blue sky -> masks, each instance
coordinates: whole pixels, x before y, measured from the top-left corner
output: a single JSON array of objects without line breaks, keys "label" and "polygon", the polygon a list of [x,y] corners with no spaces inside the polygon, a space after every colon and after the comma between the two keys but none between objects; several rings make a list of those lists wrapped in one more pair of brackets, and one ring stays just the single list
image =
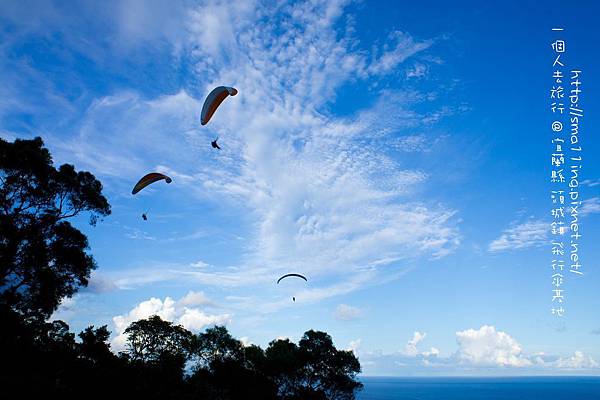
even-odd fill
[{"label": "blue sky", "polygon": [[[598,124],[598,33],[592,29],[599,7],[590,1],[567,7],[559,2],[451,2],[255,2],[131,1],[113,2],[2,2],[0,9],[0,135],[6,139],[42,136],[58,164],[68,162],[100,178],[114,213],[93,228],[80,219],[76,224],[88,235],[98,266],[87,289],[65,301],[55,315],[78,331],[90,324],[110,326],[114,350],[123,349],[123,330],[131,321],[157,313],[196,332],[214,324],[226,324],[234,335],[263,346],[276,337],[298,338],[308,329],[326,330],[339,347],[354,349],[368,375],[595,374],[600,373],[599,258],[600,168],[597,159],[600,141],[593,133]],[[584,155],[582,178],[581,254],[584,276],[567,275],[564,318],[551,315],[551,300],[548,100],[551,77],[553,26],[564,26],[569,65],[584,70],[582,140]],[[234,85],[240,94],[226,100],[207,126],[199,125],[203,97],[217,85]],[[151,170],[171,175],[173,184],[157,183],[134,197],[129,193],[136,180]],[[276,278],[287,272],[304,273],[310,282],[290,279],[276,285]],[[212,150],[209,142],[219,135],[222,151]]]}]

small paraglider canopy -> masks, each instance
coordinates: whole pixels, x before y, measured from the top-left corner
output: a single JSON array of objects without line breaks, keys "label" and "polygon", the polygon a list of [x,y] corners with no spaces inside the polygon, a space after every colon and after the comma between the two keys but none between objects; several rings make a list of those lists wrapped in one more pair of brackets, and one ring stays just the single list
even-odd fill
[{"label": "small paraglider canopy", "polygon": [[154,172],[146,175],[139,180],[134,187],[132,191],[132,195],[134,195],[149,185],[158,181],[163,180],[167,183],[171,183],[173,179],[163,174]]},{"label": "small paraglider canopy", "polygon": [[207,97],[204,102],[201,114],[201,124],[206,125],[209,121],[220,105],[226,97],[230,96],[234,96],[238,93],[237,89],[231,87],[219,86],[212,90]]},{"label": "small paraglider canopy", "polygon": [[292,273],[284,275],[277,280],[277,284],[279,284],[281,280],[282,280],[289,277],[297,277],[305,280],[306,282],[307,280],[307,278],[302,275],[294,273]]}]

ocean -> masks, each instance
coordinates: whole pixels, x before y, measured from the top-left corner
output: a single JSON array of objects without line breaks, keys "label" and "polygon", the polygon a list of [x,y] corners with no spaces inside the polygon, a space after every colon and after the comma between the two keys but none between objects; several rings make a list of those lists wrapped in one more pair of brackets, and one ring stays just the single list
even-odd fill
[{"label": "ocean", "polygon": [[577,400],[600,399],[600,377],[476,377],[410,378],[380,377],[361,377],[360,381],[364,384],[364,388],[357,396],[357,400],[525,400]]}]

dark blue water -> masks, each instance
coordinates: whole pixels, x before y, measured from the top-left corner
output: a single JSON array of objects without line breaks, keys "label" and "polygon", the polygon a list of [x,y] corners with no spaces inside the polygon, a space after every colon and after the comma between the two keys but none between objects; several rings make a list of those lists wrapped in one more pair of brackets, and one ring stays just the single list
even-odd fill
[{"label": "dark blue water", "polygon": [[358,400],[489,400],[577,400],[600,399],[600,377],[517,377],[445,378],[399,378],[377,377],[362,377],[361,381],[364,385],[364,389],[358,395]]}]

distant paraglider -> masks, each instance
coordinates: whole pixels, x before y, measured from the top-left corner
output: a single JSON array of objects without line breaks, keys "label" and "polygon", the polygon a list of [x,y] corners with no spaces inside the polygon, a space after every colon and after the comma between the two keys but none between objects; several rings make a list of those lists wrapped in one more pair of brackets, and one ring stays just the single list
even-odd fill
[{"label": "distant paraglider", "polygon": [[218,137],[213,141],[212,140],[211,145],[214,149],[215,148],[219,150],[221,149],[218,144],[217,141],[218,141]]},{"label": "distant paraglider", "polygon": [[291,274],[286,274],[280,277],[277,281],[278,285],[280,282],[280,281],[286,278],[291,277],[297,277],[305,280],[306,282],[307,280],[308,279],[304,276],[299,274],[293,273],[289,273]]},{"label": "distant paraglider", "polygon": [[132,191],[132,195],[136,194],[149,185],[158,181],[163,180],[167,183],[171,183],[173,179],[163,174],[154,172],[146,175],[139,180],[134,187]]},{"label": "distant paraglider", "polygon": [[[290,277],[296,277],[306,280],[304,281],[308,281],[306,277],[302,275],[294,273],[289,273],[291,274],[286,274],[282,276],[277,280],[277,284],[278,284],[284,279]],[[292,297],[294,303],[296,301],[295,297],[296,296]]]},{"label": "distant paraglider", "polygon": [[204,102],[201,114],[201,124],[206,125],[210,120],[213,115],[217,109],[227,96],[234,96],[238,93],[237,89],[231,87],[219,86],[212,90],[207,97]]},{"label": "distant paraglider", "polygon": [[[173,179],[163,174],[154,172],[146,175],[139,180],[134,187],[132,191],[132,195],[136,194],[149,185],[158,181],[163,180],[167,183],[171,183]],[[146,213],[142,213],[142,218],[145,222],[148,220]]]}]

